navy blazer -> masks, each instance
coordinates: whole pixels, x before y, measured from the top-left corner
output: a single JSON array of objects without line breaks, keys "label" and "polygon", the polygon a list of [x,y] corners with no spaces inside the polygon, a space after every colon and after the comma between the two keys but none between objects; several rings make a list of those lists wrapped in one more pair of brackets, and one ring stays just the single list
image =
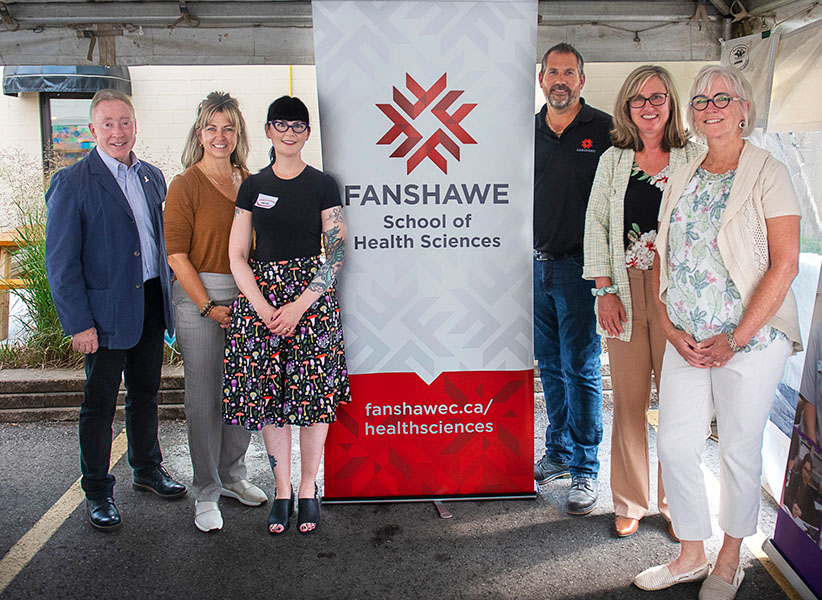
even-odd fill
[{"label": "navy blazer", "polygon": [[[132,211],[116,180],[95,149],[83,160],[56,173],[46,194],[47,213],[46,236],[46,267],[53,300],[61,323],[67,335],[72,335],[96,326],[99,345],[110,349],[127,349],[137,345],[143,330],[144,300],[142,264],[138,231]],[[166,327],[173,334],[174,326],[171,305],[171,274],[164,242],[162,205],[166,195],[166,185],[162,171],[142,160],[139,175],[149,207],[149,213],[158,243],[159,269],[164,299],[164,315]]]}]

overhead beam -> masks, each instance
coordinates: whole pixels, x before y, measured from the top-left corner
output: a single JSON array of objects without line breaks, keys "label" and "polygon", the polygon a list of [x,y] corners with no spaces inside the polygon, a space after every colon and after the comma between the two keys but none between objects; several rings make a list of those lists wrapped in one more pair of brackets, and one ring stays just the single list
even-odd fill
[{"label": "overhead beam", "polygon": [[[659,22],[686,21],[694,17],[697,2],[667,1],[617,1],[599,2],[562,0],[551,2],[539,2],[538,13],[542,21],[581,22],[611,22],[615,21],[644,22]],[[707,9],[709,16],[716,16],[716,12],[712,9]]]},{"label": "overhead beam", "polygon": [[[117,65],[292,64],[313,64],[313,35],[310,1],[242,0],[194,0],[184,2],[191,20],[183,22],[180,1],[120,0],[106,2],[37,0],[9,1],[5,3],[10,14],[20,25],[20,31],[0,31],[0,64],[90,64],[88,56],[94,38],[114,40],[114,51],[99,59],[99,43],[94,47],[91,63],[114,61]],[[694,18],[697,2],[647,1],[622,1],[600,2],[558,0],[539,4],[538,50],[535,63],[547,47],[561,41],[576,45],[589,62],[636,61],[650,62],[687,60],[700,61],[718,60],[723,19],[712,5],[705,5],[708,21]]]},{"label": "overhead beam", "polygon": [[[127,24],[146,27],[170,27],[182,17],[181,3],[173,1],[133,1],[99,2],[48,1],[44,2],[23,2],[7,3],[10,15],[24,28],[73,26],[87,24]],[[203,26],[229,26],[236,25],[247,27],[252,24],[273,25],[285,27],[312,27],[311,2],[271,1],[245,1],[221,2],[211,1],[194,1],[185,3],[189,15]]]}]

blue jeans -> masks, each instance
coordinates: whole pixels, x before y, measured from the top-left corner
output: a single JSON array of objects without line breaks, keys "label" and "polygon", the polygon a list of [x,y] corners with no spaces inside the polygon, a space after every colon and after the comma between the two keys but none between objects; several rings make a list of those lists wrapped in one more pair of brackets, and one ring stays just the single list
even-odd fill
[{"label": "blue jeans", "polygon": [[595,328],[594,299],[590,292],[594,283],[582,279],[582,255],[552,260],[534,259],[534,333],[535,355],[540,371],[549,423],[546,429],[546,454],[552,461],[569,465],[570,475],[596,478],[599,470],[598,447],[602,439],[602,400],[600,366],[601,344]]}]

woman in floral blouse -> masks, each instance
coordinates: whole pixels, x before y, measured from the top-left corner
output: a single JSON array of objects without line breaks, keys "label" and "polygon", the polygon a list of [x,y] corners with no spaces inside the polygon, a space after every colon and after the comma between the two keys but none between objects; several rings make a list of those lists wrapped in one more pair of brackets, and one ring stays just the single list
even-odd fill
[{"label": "woman in floral blouse", "polygon": [[[662,193],[671,171],[696,157],[705,148],[688,141],[682,122],[680,106],[670,73],[662,67],[647,65],[635,69],[624,82],[618,95],[614,112],[613,145],[600,159],[587,210],[584,245],[584,278],[596,280],[598,334],[606,336],[614,395],[614,416],[611,447],[611,488],[615,512],[615,532],[620,538],[633,534],[649,508],[650,490],[647,410],[649,406],[652,371],[658,388],[665,341],[653,295],[652,270],[658,215]],[[665,518],[670,521],[664,490],[660,479],[658,487],[657,505]]]},{"label": "woman in floral blouse", "polygon": [[[788,170],[767,152],[743,140],[753,130],[755,115],[750,84],[732,67],[707,66],[699,72],[693,85],[688,112],[689,123],[708,143],[708,152],[673,173],[663,195],[657,242],[659,270],[658,307],[667,342],[661,379],[658,447],[674,530],[682,542],[677,560],[642,571],[633,582],[642,589],[657,590],[682,582],[703,580],[699,599],[733,599],[744,576],[739,553],[742,539],[757,530],[763,432],[788,355],[801,348],[796,307],[790,286],[798,270],[799,238],[799,207]],[[700,457],[714,410],[719,434],[720,488],[719,524],[725,535],[712,572],[706,558],[703,541],[711,536],[711,522]]]}]

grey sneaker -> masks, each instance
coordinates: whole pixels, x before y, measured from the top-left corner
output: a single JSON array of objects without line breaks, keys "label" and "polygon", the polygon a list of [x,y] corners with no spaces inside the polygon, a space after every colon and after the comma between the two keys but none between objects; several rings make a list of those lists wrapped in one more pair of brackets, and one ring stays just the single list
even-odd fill
[{"label": "grey sneaker", "polygon": [[567,499],[567,513],[573,515],[584,515],[593,511],[597,504],[598,498],[598,489],[597,480],[582,476],[574,476],[572,482]]},{"label": "grey sneaker", "polygon": [[559,478],[569,478],[570,474],[568,465],[554,462],[545,455],[534,465],[534,473],[535,481],[539,484],[544,484]]}]

